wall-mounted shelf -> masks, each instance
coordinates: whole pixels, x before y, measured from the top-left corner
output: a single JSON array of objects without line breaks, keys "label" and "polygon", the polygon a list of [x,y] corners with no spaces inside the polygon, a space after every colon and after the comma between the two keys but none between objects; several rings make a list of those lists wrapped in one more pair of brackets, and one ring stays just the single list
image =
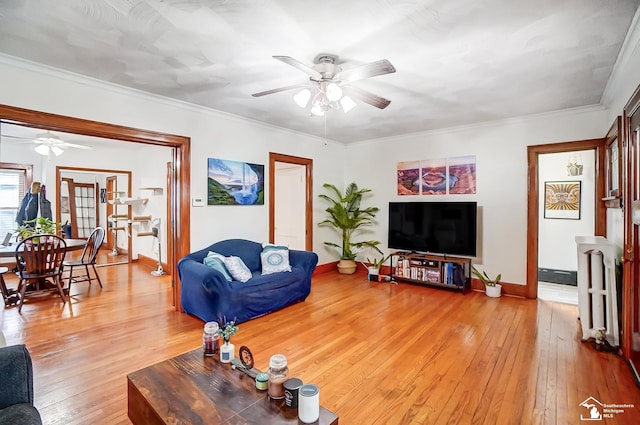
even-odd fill
[{"label": "wall-mounted shelf", "polygon": [[138,189],[141,191],[152,191],[153,193],[153,195],[161,195],[163,192],[163,188],[159,187],[142,187]]},{"label": "wall-mounted shelf", "polygon": [[146,205],[148,201],[148,198],[133,198],[117,197],[117,198],[107,201],[111,204],[118,205],[137,205],[139,204]]},{"label": "wall-mounted shelf", "polygon": [[139,222],[146,222],[151,220],[152,219],[151,215],[147,215],[145,216],[134,216],[132,219],[132,221]]}]

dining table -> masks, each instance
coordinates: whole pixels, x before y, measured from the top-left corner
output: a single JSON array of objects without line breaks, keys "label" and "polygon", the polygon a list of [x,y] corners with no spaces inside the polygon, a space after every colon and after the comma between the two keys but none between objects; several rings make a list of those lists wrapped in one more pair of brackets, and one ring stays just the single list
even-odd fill
[{"label": "dining table", "polygon": [[[2,276],[0,273],[0,289],[5,307],[17,304],[19,296],[16,289],[8,289]],[[65,252],[69,252],[83,249],[87,241],[86,239],[65,239],[66,246],[65,248]],[[0,247],[0,258],[15,258],[16,254],[20,254],[16,250],[18,246],[19,242],[14,242],[7,246]],[[5,266],[10,266],[7,268],[11,269],[15,264],[10,265],[5,262]]]}]

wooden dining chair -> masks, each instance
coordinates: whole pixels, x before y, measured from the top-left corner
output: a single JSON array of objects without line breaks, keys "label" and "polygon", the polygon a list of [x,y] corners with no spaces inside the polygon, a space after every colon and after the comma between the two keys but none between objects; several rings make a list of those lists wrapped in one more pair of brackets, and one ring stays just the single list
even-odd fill
[{"label": "wooden dining chair", "polygon": [[[96,227],[89,236],[83,249],[81,257],[76,260],[68,260],[63,263],[64,267],[68,269],[68,285],[67,289],[70,294],[71,283],[76,283],[86,281],[91,285],[91,280],[97,280],[101,288],[103,287],[95,266],[97,256],[105,237],[105,229],[101,227]],[[74,267],[84,267],[84,274],[74,275]],[[90,271],[90,267],[93,271],[93,277]]]},{"label": "wooden dining chair", "polygon": [[17,275],[19,279],[18,290],[20,295],[18,312],[20,312],[25,300],[25,296],[39,291],[52,290],[57,290],[65,304],[67,300],[63,290],[62,277],[62,266],[66,252],[66,242],[58,236],[52,235],[34,235],[23,240],[16,246],[16,262],[18,270]]}]

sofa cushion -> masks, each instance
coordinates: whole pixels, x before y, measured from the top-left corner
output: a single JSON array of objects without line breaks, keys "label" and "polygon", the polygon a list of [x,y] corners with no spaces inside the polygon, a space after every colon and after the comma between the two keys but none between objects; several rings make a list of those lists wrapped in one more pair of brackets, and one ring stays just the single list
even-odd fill
[{"label": "sofa cushion", "polygon": [[33,405],[26,403],[22,403],[20,404],[15,404],[0,410],[0,425],[42,425],[42,421],[39,413]]},{"label": "sofa cushion", "polygon": [[259,271],[252,273],[252,278],[245,283],[234,281],[230,283],[232,290],[240,292],[254,292],[259,295],[268,289],[273,289],[278,288],[285,289],[289,286],[295,284],[305,277],[305,273],[304,269],[297,267],[292,267],[292,271],[289,273],[283,273],[279,275],[272,274],[270,275],[264,275]]},{"label": "sofa cushion", "polygon": [[207,256],[203,259],[203,263],[207,266],[215,269],[219,271],[225,278],[229,282],[233,280],[233,279],[226,267],[225,262],[225,257],[221,254],[210,251]]},{"label": "sofa cushion", "polygon": [[289,251],[287,247],[267,244],[265,245],[261,254],[262,275],[266,275],[281,272],[291,272],[291,267],[289,261]]},{"label": "sofa cushion", "polygon": [[251,272],[244,263],[240,257],[234,256],[225,257],[225,265],[235,281],[236,280],[244,283],[249,280],[252,276]]}]

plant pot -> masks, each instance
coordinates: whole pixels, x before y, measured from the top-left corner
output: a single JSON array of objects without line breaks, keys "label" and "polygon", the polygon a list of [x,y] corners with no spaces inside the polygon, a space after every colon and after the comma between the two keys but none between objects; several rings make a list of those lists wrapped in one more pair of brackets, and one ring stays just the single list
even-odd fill
[{"label": "plant pot", "polygon": [[502,286],[501,284],[497,284],[494,286],[485,286],[485,291],[487,296],[496,298],[501,296],[501,290]]},{"label": "plant pot", "polygon": [[367,268],[368,272],[368,280],[376,282],[379,281],[379,276],[380,272],[379,268],[371,266]]},{"label": "plant pot", "polygon": [[355,273],[357,266],[356,262],[353,260],[340,260],[337,265],[339,273],[344,274],[351,274]]}]

